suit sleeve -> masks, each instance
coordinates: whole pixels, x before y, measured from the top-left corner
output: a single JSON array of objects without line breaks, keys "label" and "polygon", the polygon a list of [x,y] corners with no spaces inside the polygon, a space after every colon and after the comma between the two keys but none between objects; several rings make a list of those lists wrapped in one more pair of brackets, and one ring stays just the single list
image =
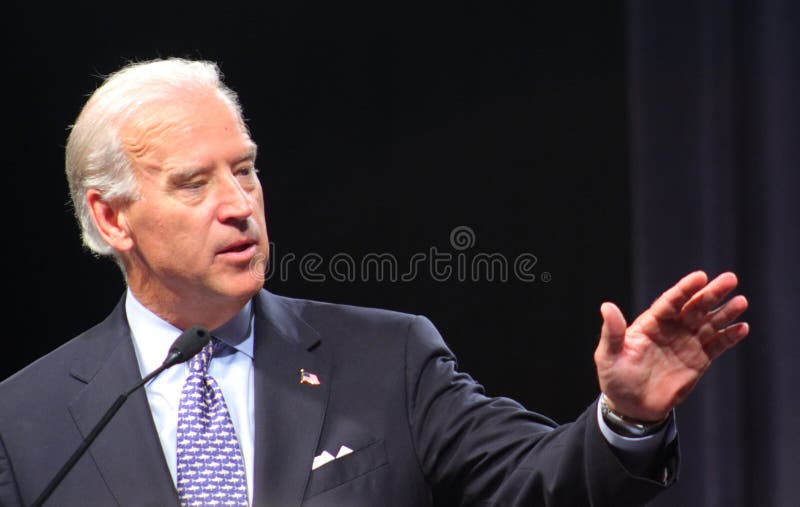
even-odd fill
[{"label": "suit sleeve", "polygon": [[668,472],[666,482],[636,475],[627,470],[600,433],[594,403],[573,423],[559,426],[544,416],[528,411],[511,399],[486,397],[482,387],[467,375],[457,371],[454,357],[433,325],[424,317],[417,317],[410,323],[406,346],[406,381],[408,418],[417,457],[438,503],[468,506],[511,506],[534,505],[555,506],[612,505],[616,507],[642,505],[674,481],[678,458],[676,442],[667,447],[657,459]]},{"label": "suit sleeve", "polygon": [[0,506],[5,507],[21,507],[22,503],[20,497],[12,466],[1,437],[0,438]]}]

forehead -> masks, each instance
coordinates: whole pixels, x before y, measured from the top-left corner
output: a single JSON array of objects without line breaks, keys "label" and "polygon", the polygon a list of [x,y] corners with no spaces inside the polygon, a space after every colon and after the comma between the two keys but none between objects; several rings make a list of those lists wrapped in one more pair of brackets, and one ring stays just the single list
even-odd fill
[{"label": "forehead", "polygon": [[220,148],[225,144],[230,149],[241,151],[254,148],[241,117],[234,107],[213,92],[177,95],[170,100],[159,101],[143,105],[123,122],[119,130],[123,148],[135,162],[140,159],[156,157],[162,159],[169,156],[191,153],[201,156],[201,152]]}]

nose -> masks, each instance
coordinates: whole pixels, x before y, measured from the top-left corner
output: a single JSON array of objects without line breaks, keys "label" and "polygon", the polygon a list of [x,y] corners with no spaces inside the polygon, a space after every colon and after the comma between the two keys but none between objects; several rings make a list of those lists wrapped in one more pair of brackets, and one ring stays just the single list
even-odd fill
[{"label": "nose", "polygon": [[254,212],[251,199],[249,195],[242,187],[232,173],[227,173],[218,188],[219,196],[218,215],[219,221],[224,223],[233,221],[238,222],[248,219]]}]

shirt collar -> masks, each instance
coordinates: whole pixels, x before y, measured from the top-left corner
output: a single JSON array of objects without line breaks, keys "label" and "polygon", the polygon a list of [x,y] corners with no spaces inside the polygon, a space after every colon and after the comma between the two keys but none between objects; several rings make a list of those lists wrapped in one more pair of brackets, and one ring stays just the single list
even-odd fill
[{"label": "shirt collar", "polygon": [[[137,300],[128,287],[125,303],[126,314],[141,370],[143,375],[152,371],[161,365],[169,350],[172,343],[182,331],[154,313]],[[211,331],[212,335],[231,347],[253,359],[253,322],[252,301],[248,301],[246,305],[232,318],[221,326]]]}]

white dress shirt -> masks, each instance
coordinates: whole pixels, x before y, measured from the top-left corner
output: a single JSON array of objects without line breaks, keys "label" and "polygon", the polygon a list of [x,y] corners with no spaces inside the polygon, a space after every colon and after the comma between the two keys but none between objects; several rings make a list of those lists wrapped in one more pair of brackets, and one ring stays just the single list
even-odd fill
[{"label": "white dress shirt", "polygon": [[[215,378],[222,392],[233,422],[242,452],[246,473],[249,502],[252,502],[253,485],[254,433],[254,411],[253,320],[252,303],[248,303],[242,310],[223,326],[211,331],[212,335],[228,345],[210,361],[208,374]],[[178,412],[182,388],[189,373],[188,362],[168,369],[145,386],[145,390],[154,422],[173,481],[177,485],[177,459],[176,455]],[[143,377],[160,366],[167,355],[170,346],[182,331],[162,319],[141,304],[128,289],[126,300],[126,312],[140,371]]]}]

